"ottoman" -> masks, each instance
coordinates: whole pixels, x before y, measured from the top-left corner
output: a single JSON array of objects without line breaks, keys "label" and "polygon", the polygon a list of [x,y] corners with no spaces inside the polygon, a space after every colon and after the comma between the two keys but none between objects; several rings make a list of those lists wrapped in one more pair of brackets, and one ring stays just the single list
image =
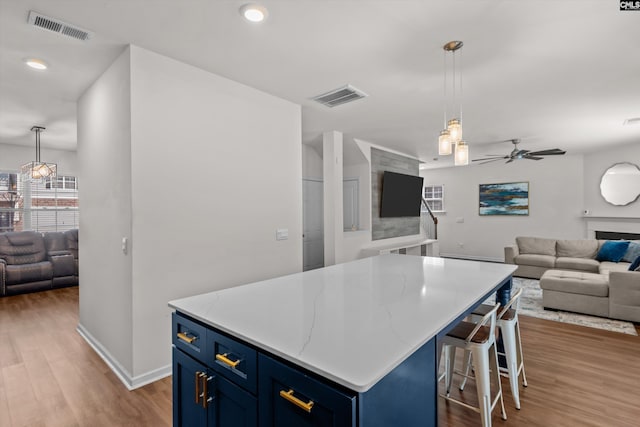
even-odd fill
[{"label": "ottoman", "polygon": [[547,270],[540,279],[540,286],[543,291],[543,307],[548,308],[581,313],[603,317],[609,317],[609,284],[606,275],[592,273],[556,270]]}]

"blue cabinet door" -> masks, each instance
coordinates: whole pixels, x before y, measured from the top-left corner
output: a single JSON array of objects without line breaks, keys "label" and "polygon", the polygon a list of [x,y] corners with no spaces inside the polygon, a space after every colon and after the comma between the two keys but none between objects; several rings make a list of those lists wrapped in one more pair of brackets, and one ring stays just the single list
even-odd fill
[{"label": "blue cabinet door", "polygon": [[202,393],[202,380],[198,377],[203,374],[207,376],[207,369],[205,365],[193,359],[189,356],[174,347],[173,352],[173,427],[205,427],[209,425],[209,413],[212,409],[203,407],[202,398],[198,395]]},{"label": "blue cabinet door", "polygon": [[262,354],[259,357],[259,418],[261,427],[352,427],[356,425],[356,397],[321,382],[301,372]]},{"label": "blue cabinet door", "polygon": [[213,415],[214,419],[211,425],[217,427],[257,427],[258,406],[256,397],[235,385],[223,377],[219,376],[215,377],[214,394],[215,410]]}]

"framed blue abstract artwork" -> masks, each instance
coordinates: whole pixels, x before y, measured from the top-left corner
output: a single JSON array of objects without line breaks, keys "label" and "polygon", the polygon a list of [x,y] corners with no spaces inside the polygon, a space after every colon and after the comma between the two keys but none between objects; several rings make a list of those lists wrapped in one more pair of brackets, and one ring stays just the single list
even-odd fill
[{"label": "framed blue abstract artwork", "polygon": [[516,182],[512,183],[479,184],[479,213],[481,216],[488,215],[513,215],[524,216],[529,215],[529,182]]}]

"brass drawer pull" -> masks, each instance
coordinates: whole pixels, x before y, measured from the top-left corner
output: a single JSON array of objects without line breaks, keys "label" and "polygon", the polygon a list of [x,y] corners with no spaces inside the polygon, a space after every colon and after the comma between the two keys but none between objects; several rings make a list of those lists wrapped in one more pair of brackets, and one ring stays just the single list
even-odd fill
[{"label": "brass drawer pull", "polygon": [[186,335],[189,333],[182,332],[178,332],[177,335],[178,338],[183,341],[189,344],[192,344],[197,338],[196,336],[192,336]]},{"label": "brass drawer pull", "polygon": [[306,411],[307,413],[311,413],[311,410],[314,404],[312,400],[306,403],[299,399],[293,395],[294,391],[292,388],[287,391],[281,390],[279,394],[281,397],[299,407]]},{"label": "brass drawer pull", "polygon": [[237,365],[241,362],[241,358],[235,361],[230,360],[227,356],[230,354],[228,353],[224,353],[226,354],[216,354],[215,359],[229,366],[230,367],[235,369]]},{"label": "brass drawer pull", "polygon": [[200,391],[200,380],[201,372],[197,371],[195,373],[195,403],[198,404],[200,403],[200,396],[201,398]]}]

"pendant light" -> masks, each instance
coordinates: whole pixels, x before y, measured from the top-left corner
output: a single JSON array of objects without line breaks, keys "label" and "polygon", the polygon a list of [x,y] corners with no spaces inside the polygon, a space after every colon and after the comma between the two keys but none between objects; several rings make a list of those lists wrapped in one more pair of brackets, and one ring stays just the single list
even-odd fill
[{"label": "pendant light", "polygon": [[[456,76],[456,52],[463,47],[463,41],[450,41],[443,46],[444,54],[444,69],[445,129],[440,132],[439,143],[439,155],[448,155],[452,153],[452,144],[454,147],[454,165],[467,165],[469,161],[469,150],[468,146],[462,138],[463,134],[462,127],[462,76],[460,72],[457,80]],[[456,102],[457,104],[457,116],[447,120],[447,69],[446,59],[447,53],[451,53],[452,57],[452,98],[451,102],[452,106],[452,111],[456,111]],[[459,101],[456,97],[456,82],[459,81]]]},{"label": "pendant light", "polygon": [[57,164],[41,162],[40,155],[40,133],[47,128],[38,126],[34,126],[30,129],[36,133],[36,160],[25,164],[21,167],[21,172],[33,180],[37,180],[48,177],[55,177],[57,173]]}]

